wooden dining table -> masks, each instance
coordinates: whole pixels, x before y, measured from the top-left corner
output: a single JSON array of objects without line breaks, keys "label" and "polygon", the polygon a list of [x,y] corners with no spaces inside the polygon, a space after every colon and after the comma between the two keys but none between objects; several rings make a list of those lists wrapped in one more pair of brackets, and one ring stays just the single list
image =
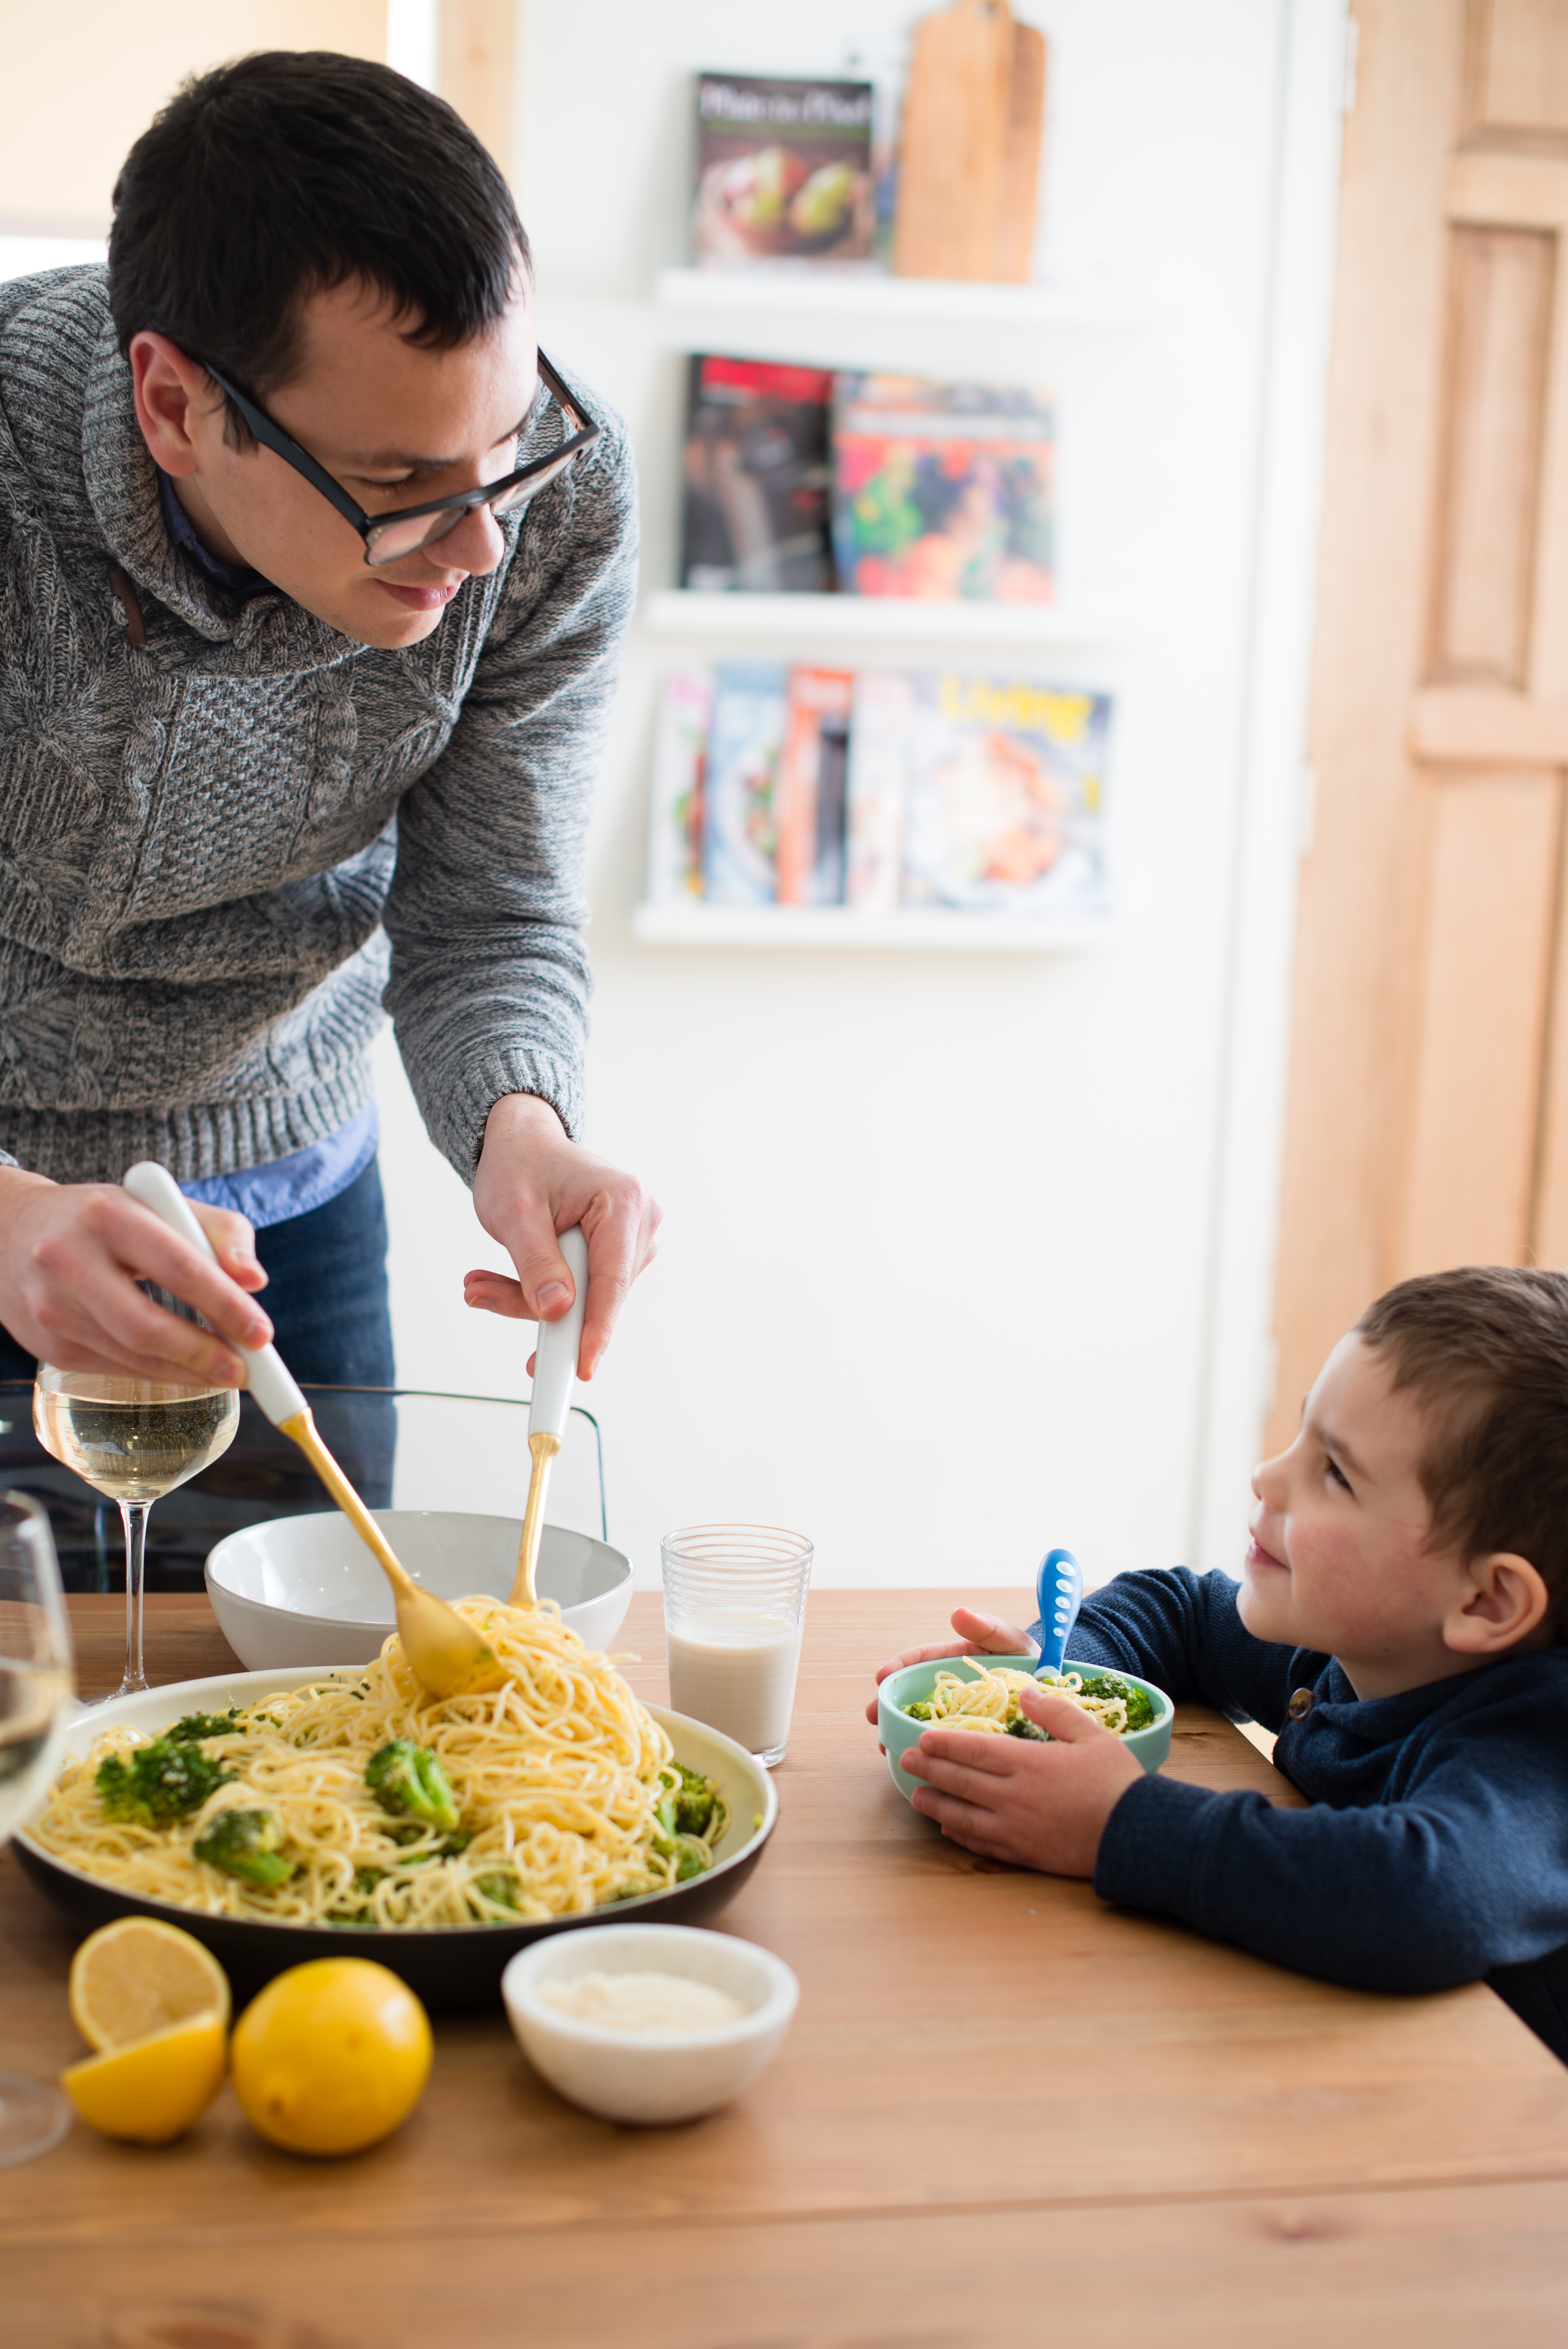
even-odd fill
[{"label": "wooden dining table", "polygon": [[[950,1845],[895,1791],[862,1712],[878,1660],[944,1628],[955,1593],[880,1590],[813,1595],[775,1835],[752,1878],[718,1923],[786,1959],[801,1982],[799,2013],[778,2058],[732,2106],[701,2122],[661,2131],[612,2127],[567,2106],[529,2070],[499,2013],[436,2018],[436,2063],[421,2106],[389,2141],[347,2161],[293,2158],[256,2137],[227,2089],[186,2138],[158,2151],[106,2141],[78,2124],[52,2153],[0,2173],[0,2338],[8,2349],[559,2349],[627,2342],[649,2349],[1008,2349],[1040,2338],[1156,2344],[1536,2344],[1568,2317],[1568,2073],[1485,1986],[1409,1999],[1357,1993],[1297,1976],[1153,1917],[1106,1907],[1087,1886],[989,1864]],[[74,1934],[6,1855],[0,1855],[0,2066],[50,2076],[82,2053],[65,1996]],[[1168,1774],[1206,1785],[1297,1799],[1263,1755],[1219,1714],[1179,1707]],[[157,1682],[235,1669],[204,1597],[148,1600],[148,1671]],[[120,1601],[72,1600],[81,1692],[102,1692],[119,1674]],[[639,1595],[621,1639],[633,1687],[656,1702],[667,1694],[659,1599]],[[1023,1592],[969,1592],[965,1599],[1028,1620]]]}]

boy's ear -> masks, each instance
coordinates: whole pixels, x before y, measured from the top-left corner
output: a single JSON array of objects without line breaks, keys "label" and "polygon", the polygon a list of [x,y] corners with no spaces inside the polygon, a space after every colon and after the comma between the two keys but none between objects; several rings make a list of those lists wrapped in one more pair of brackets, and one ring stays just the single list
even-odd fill
[{"label": "boy's ear", "polygon": [[1452,1651],[1479,1657],[1499,1655],[1532,1638],[1545,1619],[1551,1604],[1550,1593],[1539,1570],[1527,1558],[1513,1553],[1494,1553],[1472,1562],[1467,1572],[1469,1594],[1456,1604],[1443,1623],[1443,1641]]}]

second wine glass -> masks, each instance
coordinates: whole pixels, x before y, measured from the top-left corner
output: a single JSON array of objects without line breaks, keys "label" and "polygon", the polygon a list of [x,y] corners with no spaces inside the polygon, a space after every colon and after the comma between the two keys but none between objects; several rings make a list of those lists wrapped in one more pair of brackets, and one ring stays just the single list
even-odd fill
[{"label": "second wine glass", "polygon": [[67,1371],[39,1362],[35,1388],[34,1423],[39,1441],[53,1457],[119,1505],[125,1534],[127,1622],[124,1675],[116,1695],[136,1692],[148,1687],[143,1661],[143,1607],[147,1521],[153,1502],[189,1480],[228,1448],[238,1428],[240,1398],[233,1388],[161,1381],[106,1372]]}]

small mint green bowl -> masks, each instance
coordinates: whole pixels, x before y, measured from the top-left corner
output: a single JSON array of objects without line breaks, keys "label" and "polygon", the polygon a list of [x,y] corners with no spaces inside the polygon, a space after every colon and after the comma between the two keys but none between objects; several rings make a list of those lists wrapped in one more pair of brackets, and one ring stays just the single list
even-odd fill
[{"label": "small mint green bowl", "polygon": [[[961,1671],[964,1664],[981,1660],[948,1657],[908,1666],[886,1678],[878,1686],[878,1733],[895,1785],[910,1801],[919,1780],[900,1767],[902,1755],[929,1724],[909,1715],[902,1705],[929,1697],[940,1671]],[[1155,1722],[1120,1740],[1147,1772],[1157,1771],[1168,1757],[1174,1713],[1173,1702],[1166,1692],[1138,1676],[1116,1667],[1078,1664],[1069,1661],[1063,1670],[1090,1672],[1110,1670],[1131,1685],[1144,1689],[1160,1707]],[[1033,1671],[1039,1660],[1034,1656],[987,1656],[985,1665]],[[961,1722],[945,1724],[957,1728]]]}]

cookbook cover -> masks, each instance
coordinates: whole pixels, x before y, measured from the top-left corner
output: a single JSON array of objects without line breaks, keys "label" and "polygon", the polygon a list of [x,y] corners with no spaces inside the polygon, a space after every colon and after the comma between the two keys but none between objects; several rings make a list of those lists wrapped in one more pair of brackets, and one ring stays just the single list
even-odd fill
[{"label": "cookbook cover", "polygon": [[786,711],[787,670],[782,664],[739,663],[716,667],[706,774],[703,834],[704,895],[711,902],[731,905],[771,905],[776,895],[776,791]]},{"label": "cookbook cover", "polygon": [[1103,829],[1105,761],[1112,709],[1109,696],[950,671],[915,675],[908,735],[908,797],[904,846],[903,899],[906,904],[1016,911],[1090,913],[1103,910],[1106,899]]},{"label": "cookbook cover", "polygon": [[682,585],[699,591],[826,592],[832,585],[828,426],[832,376],[825,369],[698,354],[691,357],[684,460]]},{"label": "cookbook cover", "polygon": [[862,669],[855,678],[852,698],[846,795],[846,903],[868,913],[891,914],[900,903],[914,699],[914,677],[901,670]]},{"label": "cookbook cover", "polygon": [[695,258],[701,266],[869,261],[873,251],[875,204],[872,162],[873,88],[865,80],[795,80],[705,73],[696,78],[697,166],[692,235]]},{"label": "cookbook cover", "polygon": [[655,905],[691,903],[702,895],[703,811],[705,770],[713,698],[713,674],[708,667],[674,671],[664,678],[656,728],[649,843],[648,897]]},{"label": "cookbook cover", "polygon": [[776,895],[780,905],[840,905],[845,897],[846,778],[854,677],[848,672],[800,666],[789,672],[785,727],[779,770],[776,833]]},{"label": "cookbook cover", "polygon": [[833,539],[839,585],[844,591],[871,596],[1048,603],[1054,598],[1053,486],[1054,409],[1046,397],[1026,389],[941,383],[884,374],[842,374],[836,378],[833,414]]}]

